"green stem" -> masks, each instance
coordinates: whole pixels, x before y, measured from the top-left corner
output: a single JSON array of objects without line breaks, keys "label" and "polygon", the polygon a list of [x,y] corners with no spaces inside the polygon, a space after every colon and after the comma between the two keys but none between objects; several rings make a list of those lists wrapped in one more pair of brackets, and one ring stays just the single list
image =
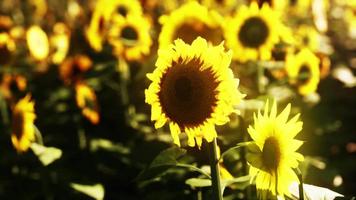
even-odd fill
[{"label": "green stem", "polygon": [[217,149],[217,142],[215,137],[214,140],[212,142],[208,143],[209,156],[210,162],[211,171],[212,181],[213,199],[218,200],[223,200],[222,195],[220,179],[220,173],[218,160]]},{"label": "green stem", "polygon": [[257,63],[257,77],[258,91],[260,94],[264,92],[264,85],[263,81],[264,73],[264,68],[261,64]]},{"label": "green stem", "polygon": [[304,200],[304,194],[303,183],[303,179],[301,171],[300,172],[299,168],[295,168],[293,169],[297,176],[299,180],[299,200]]}]

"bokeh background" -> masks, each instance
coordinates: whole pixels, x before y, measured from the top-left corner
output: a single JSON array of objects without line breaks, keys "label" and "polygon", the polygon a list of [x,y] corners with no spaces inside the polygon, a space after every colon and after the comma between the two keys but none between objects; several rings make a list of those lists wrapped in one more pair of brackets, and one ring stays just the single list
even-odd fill
[{"label": "bokeh background", "polygon": [[[111,0],[120,4],[133,6],[133,15],[139,15],[145,22],[138,18],[133,20],[150,39],[146,39],[146,47],[140,50],[138,58],[134,58],[120,49],[120,40],[123,36],[115,34],[121,19],[111,21],[112,17],[104,14],[112,5],[105,0],[0,0],[0,71],[1,75],[0,106],[0,199],[192,199],[207,198],[211,192],[209,188],[192,187],[184,182],[189,178],[198,177],[200,173],[180,168],[166,169],[140,176],[142,172],[161,151],[174,146],[168,127],[156,130],[150,120],[150,106],[145,104],[144,91],[150,83],[145,74],[154,71],[162,25],[159,19],[162,15],[169,15],[189,1],[179,0],[162,1],[156,0]],[[352,0],[277,0],[265,2],[280,13],[280,19],[290,30],[291,37],[316,37],[316,46],[311,47],[305,44],[322,61],[325,68],[318,84],[317,90],[307,95],[299,94],[295,86],[289,83],[283,70],[285,49],[301,49],[297,44],[275,45],[272,58],[264,61],[255,60],[244,62],[233,60],[231,66],[240,81],[241,91],[247,94],[246,101],[240,108],[242,112],[241,116],[232,115],[230,123],[218,128],[220,150],[224,151],[239,142],[249,140],[245,129],[252,123],[252,113],[258,109],[268,97],[276,97],[281,104],[292,103],[294,113],[300,112],[304,126],[297,138],[306,141],[300,150],[307,159],[301,166],[305,183],[327,188],[345,195],[354,195],[356,184],[356,131],[355,127],[356,111],[355,71],[356,67],[356,2]],[[25,151],[19,152],[12,143],[11,136],[16,125],[12,116],[14,104],[29,94],[34,102],[36,135],[32,145]],[[220,14],[223,20],[232,16],[242,6],[251,4],[249,0],[201,0],[201,5]],[[182,137],[182,147],[188,151],[181,161],[204,169],[209,163],[205,146],[201,149],[188,147]],[[224,159],[224,167],[234,177],[245,175],[247,168],[243,153],[239,151]],[[248,190],[237,185],[226,188],[224,195],[228,199],[245,199]],[[132,45],[132,32],[122,42],[125,47]],[[301,25],[307,25],[312,29],[303,33],[298,32]],[[266,68],[260,75],[256,65],[261,65]],[[117,6],[112,13],[122,13]],[[85,103],[81,105],[76,98],[82,98]],[[29,36],[30,30],[34,31],[34,39]],[[309,36],[312,31],[317,36]]]}]

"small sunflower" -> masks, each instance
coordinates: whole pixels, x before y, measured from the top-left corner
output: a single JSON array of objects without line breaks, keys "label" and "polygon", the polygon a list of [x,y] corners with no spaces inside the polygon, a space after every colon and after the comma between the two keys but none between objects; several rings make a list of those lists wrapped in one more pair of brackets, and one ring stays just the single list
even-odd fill
[{"label": "small sunflower", "polygon": [[174,40],[179,38],[188,43],[192,43],[198,36],[202,37],[212,44],[216,45],[220,44],[223,40],[223,35],[222,31],[221,26],[223,19],[216,11],[212,10],[210,11],[205,7],[194,1],[192,1],[183,5],[179,8],[173,11],[170,15],[166,15],[162,16],[159,20],[162,25],[162,29],[159,38],[159,48],[165,47],[171,44]]},{"label": "small sunflower", "polygon": [[236,112],[234,106],[238,104],[244,96],[238,90],[238,79],[235,79],[231,69],[229,67],[231,61],[232,51],[225,52],[223,45],[213,46],[204,39],[199,37],[190,45],[186,44],[183,40],[179,39],[175,40],[173,45],[159,50],[156,64],[156,68],[153,73],[147,74],[147,76],[152,82],[149,87],[145,91],[145,102],[151,105],[151,120],[155,120],[155,127],[160,128],[167,122],[170,128],[174,143],[180,146],[179,133],[184,132],[188,135],[188,145],[193,147],[196,143],[200,148],[203,137],[210,143],[217,135],[214,125],[222,125],[229,121],[228,117],[232,112]]},{"label": "small sunflower", "polygon": [[13,53],[15,52],[16,48],[15,42],[13,40],[8,33],[0,33],[0,65],[7,65],[11,62]]},{"label": "small sunflower", "polygon": [[35,25],[32,25],[27,31],[26,35],[27,45],[31,54],[35,59],[40,61],[46,59],[49,53],[49,43],[47,35],[39,26]]},{"label": "small sunflower", "polygon": [[233,17],[228,20],[224,27],[224,32],[226,40],[226,45],[234,51],[233,57],[237,60],[244,62],[248,60],[255,59],[267,60],[271,58],[271,50],[275,44],[279,41],[279,35],[283,35],[286,30],[280,21],[278,14],[274,11],[265,3],[260,10],[256,2],[252,2],[249,7],[242,5]]},{"label": "small sunflower", "polygon": [[137,60],[141,59],[144,55],[148,55],[150,51],[150,48],[152,44],[152,40],[150,36],[150,30],[151,26],[148,20],[144,17],[140,15],[127,15],[127,18],[118,17],[113,19],[113,24],[109,31],[108,38],[109,43],[114,47],[114,53],[118,56],[122,56],[128,60]]},{"label": "small sunflower", "polygon": [[293,181],[299,181],[292,168],[297,168],[299,163],[298,162],[304,159],[303,155],[295,151],[304,143],[293,138],[302,130],[302,122],[298,121],[299,115],[298,114],[288,121],[291,107],[290,104],[277,116],[277,106],[275,100],[270,111],[269,108],[269,104],[267,100],[263,115],[259,111],[257,116],[254,114],[254,126],[249,126],[248,132],[254,142],[250,143],[248,147],[247,160],[250,165],[249,175],[256,180],[256,186],[259,198],[266,199],[266,195],[270,192],[274,195],[289,195],[289,191],[288,188]]},{"label": "small sunflower", "polygon": [[8,33],[13,25],[13,23],[10,17],[6,16],[2,16],[1,14],[0,19],[0,34],[3,33]]},{"label": "small sunflower", "polygon": [[0,91],[1,91],[3,96],[7,99],[12,99],[13,95],[13,92],[23,92],[26,90],[27,86],[27,81],[25,77],[21,75],[17,74],[4,74],[0,85]]},{"label": "small sunflower", "polygon": [[114,11],[115,1],[111,0],[98,0],[97,2],[88,27],[87,27],[85,31],[85,35],[89,44],[96,52],[100,52],[102,49],[102,45],[105,39],[106,32],[106,28],[113,12]]},{"label": "small sunflower", "polygon": [[57,23],[54,25],[53,30],[54,34],[50,37],[50,41],[51,45],[54,50],[53,54],[52,55],[52,62],[55,64],[60,64],[65,58],[69,50],[70,40],[70,31],[68,27],[63,23]]},{"label": "small sunflower", "polygon": [[319,58],[315,55],[308,49],[304,48],[299,52],[295,55],[291,55],[287,57],[286,62],[286,70],[292,84],[296,85],[298,88],[298,92],[302,95],[307,95],[317,90],[318,85],[320,77],[319,62]]},{"label": "small sunflower", "polygon": [[13,110],[12,115],[12,133],[11,138],[13,145],[16,149],[19,152],[23,152],[27,151],[30,146],[32,141],[34,141],[35,137],[35,133],[34,122],[36,116],[34,112],[34,102],[30,100],[32,98],[28,95],[27,95],[16,104]]},{"label": "small sunflower", "polygon": [[297,46],[300,47],[306,47],[313,51],[315,51],[319,49],[319,35],[315,28],[314,28],[311,26],[306,25],[302,25],[298,27],[298,28],[295,35],[296,39]]},{"label": "small sunflower", "polygon": [[122,0],[118,1],[114,1],[113,9],[114,8],[113,14],[123,16],[121,17],[125,17],[129,15],[142,15],[142,8],[140,2],[137,0]]},{"label": "small sunflower", "polygon": [[76,56],[68,58],[59,66],[59,74],[61,79],[67,84],[69,84],[81,80],[83,73],[89,70],[92,66],[92,62],[90,58],[85,55],[76,55]]},{"label": "small sunflower", "polygon": [[97,102],[97,98],[95,92],[87,85],[83,83],[78,83],[75,85],[76,97],[76,102],[78,106],[82,111],[83,116],[88,119],[91,123],[96,124],[98,124],[100,120],[99,113],[99,106]]}]

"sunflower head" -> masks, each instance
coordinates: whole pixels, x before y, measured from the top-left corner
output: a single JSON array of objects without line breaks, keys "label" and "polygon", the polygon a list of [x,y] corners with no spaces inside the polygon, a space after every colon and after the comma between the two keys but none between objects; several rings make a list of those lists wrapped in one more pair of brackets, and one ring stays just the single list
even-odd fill
[{"label": "sunflower head", "polygon": [[8,33],[0,33],[0,65],[6,65],[10,63],[12,59],[11,59],[13,54],[16,49],[16,47],[15,43]]},{"label": "sunflower head", "polygon": [[297,46],[302,47],[308,48],[313,51],[315,51],[319,49],[319,35],[315,28],[311,27],[313,26],[301,25],[298,29],[295,36],[296,38],[296,42]]},{"label": "sunflower head", "polygon": [[59,64],[63,61],[67,54],[69,49],[70,37],[70,29],[63,23],[56,23],[53,28],[53,30],[54,34],[51,36],[50,41],[52,48],[53,46],[54,52],[52,56],[52,62],[55,64]]},{"label": "sunflower head", "polygon": [[69,58],[66,59],[59,67],[59,74],[61,79],[67,84],[68,84],[79,81],[82,77],[82,75],[92,67],[92,62],[90,58],[85,55],[77,55],[77,56]]},{"label": "sunflower head", "polygon": [[26,35],[27,45],[31,55],[37,60],[41,61],[42,60],[46,59],[49,53],[49,43],[47,35],[39,26],[33,25],[27,31]]},{"label": "sunflower head", "polygon": [[30,100],[32,98],[28,95],[27,95],[16,104],[13,109],[12,114],[12,133],[11,138],[13,145],[18,152],[23,152],[27,151],[31,144],[31,142],[33,142],[35,138],[35,134],[34,121],[36,117],[35,113],[34,112],[34,102]]},{"label": "sunflower head", "polygon": [[269,109],[269,104],[267,100],[263,114],[260,112],[254,116],[254,125],[248,128],[248,132],[253,140],[248,147],[247,160],[250,165],[250,176],[256,179],[256,187],[259,192],[258,196],[263,198],[266,197],[266,192],[270,192],[274,195],[289,195],[288,186],[294,181],[298,180],[292,168],[298,167],[298,162],[303,160],[304,157],[295,151],[304,143],[293,138],[302,130],[302,122],[298,121],[299,114],[288,121],[291,107],[290,104],[278,115],[276,101],[274,101],[271,109]]},{"label": "sunflower head", "polygon": [[0,34],[3,33],[9,32],[13,24],[13,23],[10,17],[6,16],[0,16]]},{"label": "sunflower head", "polygon": [[10,100],[13,98],[14,94],[17,95],[18,95],[25,91],[27,87],[27,81],[25,77],[21,75],[17,74],[4,74],[0,85],[0,90],[5,98]]},{"label": "sunflower head", "polygon": [[160,128],[168,121],[172,136],[175,144],[180,145],[179,137],[179,133],[184,132],[188,135],[188,146],[195,146],[196,143],[200,147],[203,137],[210,143],[217,135],[215,129],[215,125],[222,125],[229,121],[228,115],[235,111],[234,106],[238,104],[244,96],[238,90],[238,79],[234,78],[232,71],[229,67],[231,61],[232,51],[225,52],[222,44],[215,46],[210,45],[205,39],[199,37],[190,45],[185,43],[180,39],[175,40],[173,44],[166,48],[163,48],[158,51],[158,58],[156,64],[156,68],[153,73],[146,75],[152,82],[147,90],[145,90],[146,102],[152,106],[151,119],[155,121],[155,127]]},{"label": "sunflower head", "polygon": [[231,19],[230,17],[224,27],[224,32],[226,40],[226,45],[235,51],[234,58],[242,62],[255,59],[267,60],[271,58],[271,50],[275,44],[279,41],[279,35],[283,35],[286,31],[286,29],[282,24],[277,13],[266,4],[259,8],[256,2],[252,2],[249,7],[243,5]]},{"label": "sunflower head", "polygon": [[160,48],[167,46],[172,43],[175,39],[179,38],[188,43],[192,43],[198,36],[202,37],[213,44],[217,45],[222,42],[223,36],[221,26],[223,19],[216,11],[209,10],[195,1],[191,1],[183,5],[168,15],[162,16],[159,20],[162,25],[162,29],[159,38],[159,44]]},{"label": "sunflower head", "polygon": [[83,83],[77,83],[75,87],[76,95],[76,102],[78,106],[82,111],[83,116],[88,119],[91,123],[96,124],[98,124],[100,120],[99,113],[99,106],[97,100],[96,95],[92,88],[91,88],[87,85]]},{"label": "sunflower head", "polygon": [[129,15],[125,18],[119,17],[113,18],[112,26],[109,31],[108,38],[109,43],[114,47],[114,52],[117,56],[121,56],[130,61],[135,60],[139,60],[145,55],[149,54],[151,45],[152,45],[152,40],[150,36],[150,31],[151,25],[147,19],[141,15]]},{"label": "sunflower head", "polygon": [[286,69],[287,73],[290,78],[290,82],[298,88],[298,92],[302,95],[307,95],[311,93],[316,91],[319,83],[320,77],[319,62],[320,64],[319,58],[315,55],[308,49],[304,48],[299,52],[295,55],[291,55],[287,57],[286,62]]},{"label": "sunflower head", "polygon": [[113,14],[118,15],[122,16],[120,17],[125,17],[129,15],[142,15],[142,8],[139,1],[137,0],[122,0],[118,1],[114,1],[113,9],[114,8]]}]

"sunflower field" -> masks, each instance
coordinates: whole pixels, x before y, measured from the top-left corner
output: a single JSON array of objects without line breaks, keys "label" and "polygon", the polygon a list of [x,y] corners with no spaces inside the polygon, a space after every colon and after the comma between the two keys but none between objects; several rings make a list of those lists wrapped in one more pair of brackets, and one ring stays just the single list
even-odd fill
[{"label": "sunflower field", "polygon": [[55,199],[186,200],[269,200],[319,200],[356,199],[356,0],[0,0],[0,200]]}]

